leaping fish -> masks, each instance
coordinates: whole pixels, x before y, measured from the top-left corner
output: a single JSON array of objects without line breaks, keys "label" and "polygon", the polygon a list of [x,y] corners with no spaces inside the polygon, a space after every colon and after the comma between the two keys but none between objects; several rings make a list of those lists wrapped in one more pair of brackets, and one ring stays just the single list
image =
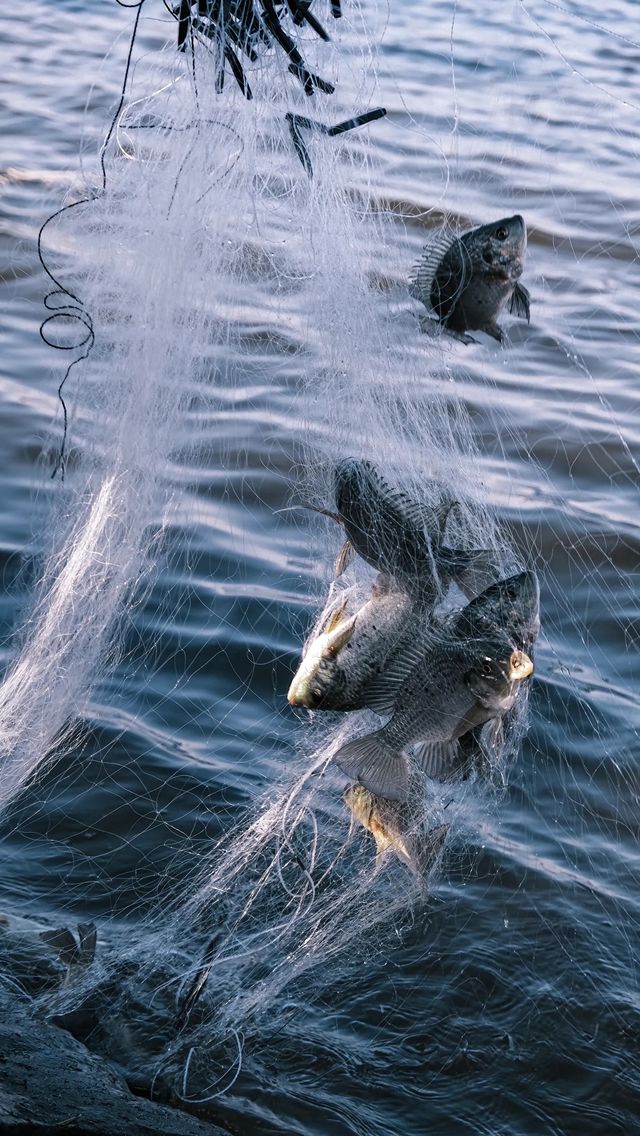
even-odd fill
[{"label": "leaping fish", "polygon": [[[496,320],[508,303],[511,314],[530,320],[530,293],[519,281],[523,271],[527,240],[525,224],[520,214],[475,228],[459,237],[450,230],[443,230],[427,242],[410,285],[410,294],[424,304],[431,319],[437,321],[452,334],[466,343],[475,342],[467,331],[478,329],[502,343],[503,333]],[[426,320],[422,329],[429,328]]]}]

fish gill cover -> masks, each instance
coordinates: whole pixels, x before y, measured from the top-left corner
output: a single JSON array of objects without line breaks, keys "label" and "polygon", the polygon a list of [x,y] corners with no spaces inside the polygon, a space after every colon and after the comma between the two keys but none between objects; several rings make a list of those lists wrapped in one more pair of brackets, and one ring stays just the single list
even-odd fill
[{"label": "fish gill cover", "polygon": [[[71,323],[79,362],[62,375],[63,420],[51,443],[50,467],[55,476],[33,607],[26,613],[0,693],[3,756],[0,798],[16,826],[60,761],[70,770],[84,757],[95,689],[111,704],[114,738],[124,729],[118,709],[117,673],[152,666],[166,623],[177,622],[175,657],[188,663],[165,698],[197,676],[205,652],[215,652],[214,668],[229,665],[214,616],[206,643],[190,632],[188,587],[183,580],[156,603],[156,641],[135,623],[161,579],[198,561],[200,526],[213,526],[225,535],[230,562],[255,535],[244,518],[252,503],[243,479],[243,447],[251,444],[280,481],[270,503],[283,510],[274,547],[298,647],[328,649],[331,685],[309,715],[307,690],[290,701],[303,708],[293,740],[267,703],[263,720],[273,739],[261,761],[262,785],[241,786],[253,756],[233,722],[245,690],[223,701],[218,722],[237,736],[238,765],[216,755],[217,735],[204,715],[195,763],[211,760],[224,788],[213,796],[220,836],[175,873],[167,860],[154,905],[128,929],[103,927],[97,957],[42,1000],[49,1014],[93,1047],[123,1064],[134,1082],[206,1114],[248,1074],[263,1085],[270,1078],[269,1047],[321,1053],[337,990],[356,1003],[374,966],[401,966],[404,934],[429,937],[430,903],[455,901],[437,869],[447,848],[465,865],[465,847],[479,832],[493,849],[510,844],[493,823],[524,733],[531,660],[538,631],[534,567],[545,569],[552,550],[538,547],[534,495],[492,465],[489,436],[494,426],[496,451],[523,431],[496,402],[492,368],[509,368],[509,344],[497,363],[461,356],[442,315],[426,329],[408,291],[412,263],[426,263],[407,213],[377,191],[385,177],[365,129],[386,102],[375,55],[381,14],[334,6],[328,42],[310,4],[157,5],[144,0],[132,9],[121,99],[105,132],[98,177],[42,230],[41,253],[63,316],[42,327],[48,341]],[[556,714],[585,713],[584,731],[596,729],[577,680],[555,691],[553,674],[565,663],[547,632],[539,651]],[[435,267],[440,272],[453,239],[478,227],[449,215],[450,188],[418,220],[446,234]],[[455,302],[478,281],[462,257],[446,276]],[[528,592],[527,617],[507,589],[498,606],[492,587],[515,580]],[[362,1061],[372,1054],[367,1032],[355,1030],[345,1060]],[[189,491],[202,472],[212,482],[225,473],[221,497]],[[562,581],[550,586],[567,618],[576,614]],[[258,639],[264,666],[259,617],[249,617],[247,659]],[[586,525],[568,575],[592,552]],[[527,760],[542,760],[546,738],[538,726]],[[499,242],[506,202],[496,201],[492,227]],[[532,320],[545,284],[539,273],[532,288]],[[263,397],[273,440],[255,412]],[[584,659],[597,654],[584,627]],[[625,586],[615,600],[623,627]],[[506,289],[500,304],[503,315],[514,293]],[[576,374],[593,379],[576,355]],[[576,867],[576,887],[589,883]]]}]

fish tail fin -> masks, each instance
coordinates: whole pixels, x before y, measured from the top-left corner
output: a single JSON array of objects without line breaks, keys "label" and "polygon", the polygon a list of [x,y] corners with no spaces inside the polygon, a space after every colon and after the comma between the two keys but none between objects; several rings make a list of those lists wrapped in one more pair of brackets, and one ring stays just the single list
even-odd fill
[{"label": "fish tail fin", "polygon": [[79,957],[79,948],[73,935],[68,928],[59,928],[54,930],[46,930],[39,932],[39,938],[54,950],[61,962],[65,965],[70,966],[76,963]]},{"label": "fish tail fin", "polygon": [[403,800],[407,798],[408,782],[408,764],[403,754],[385,744],[380,731],[348,743],[339,750],[334,759],[342,771],[352,779],[359,782],[374,795],[390,800]]},{"label": "fish tail fin", "polygon": [[442,547],[439,554],[441,573],[454,580],[468,598],[474,598],[494,582],[499,573],[499,567],[495,552],[489,549],[480,549],[471,551],[452,548]]},{"label": "fish tail fin", "polygon": [[412,297],[424,303],[428,310],[433,310],[431,302],[431,292],[434,280],[439,267],[444,257],[456,239],[456,234],[446,226],[431,232],[428,236],[419,261],[413,267],[409,283],[409,292]]},{"label": "fish tail fin", "polygon": [[97,928],[94,922],[78,923],[78,932],[80,943],[80,957],[79,961],[84,965],[90,965],[94,960],[96,954],[97,940]]}]

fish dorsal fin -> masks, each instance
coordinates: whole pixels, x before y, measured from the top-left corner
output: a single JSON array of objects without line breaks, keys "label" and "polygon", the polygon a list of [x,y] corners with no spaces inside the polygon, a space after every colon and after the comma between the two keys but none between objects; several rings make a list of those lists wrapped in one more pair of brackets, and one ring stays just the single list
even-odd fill
[{"label": "fish dorsal fin", "polygon": [[451,513],[460,502],[446,498],[437,505],[430,508],[430,516],[438,535],[439,539],[438,543],[441,544],[445,533],[448,520]]},{"label": "fish dorsal fin", "polygon": [[445,227],[430,234],[424,247],[420,259],[414,267],[409,289],[411,296],[423,302],[428,310],[432,310],[431,299],[431,294],[434,278],[443,259],[457,238],[457,234],[451,228]]},{"label": "fish dorsal fin", "polygon": [[389,713],[393,710],[398,692],[413,672],[424,660],[424,647],[406,637],[386,665],[383,661],[380,672],[367,689],[363,698],[363,706],[381,714]]},{"label": "fish dorsal fin", "polygon": [[406,494],[401,491],[388,494],[388,499],[409,523],[419,529],[426,529],[430,538],[441,540],[445,529],[447,520],[455,502],[449,499],[442,500],[436,504],[426,504],[414,501]]}]

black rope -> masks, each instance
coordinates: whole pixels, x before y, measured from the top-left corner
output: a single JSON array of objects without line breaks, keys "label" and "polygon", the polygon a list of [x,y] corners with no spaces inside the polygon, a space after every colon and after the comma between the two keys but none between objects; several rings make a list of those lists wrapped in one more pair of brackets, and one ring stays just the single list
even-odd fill
[{"label": "black rope", "polygon": [[[331,38],[311,11],[313,0],[196,0],[181,0],[171,6],[169,0],[164,0],[165,6],[178,23],[178,49],[184,51],[190,37],[192,53],[195,39],[214,45],[218,55],[214,81],[217,94],[223,91],[227,66],[245,97],[250,100],[253,96],[240,56],[245,56],[251,62],[257,62],[259,44],[282,48],[289,60],[288,69],[300,82],[307,96],[312,96],[316,90],[329,95],[335,91],[334,86],[309,70],[294,40],[283,26],[282,15],[288,15],[297,28],[306,22],[323,42]],[[301,163],[309,177],[313,177],[313,168],[302,133],[304,129],[335,136],[382,117],[386,112],[382,107],[329,127],[315,120],[290,113],[286,115],[294,147]],[[331,0],[331,11],[334,18],[341,18],[341,0]]]},{"label": "black rope", "polygon": [[[216,92],[222,92],[224,85],[225,62],[246,98],[252,98],[252,93],[240,59],[225,41],[229,39],[238,52],[254,62],[258,59],[256,47],[278,45],[290,60],[289,69],[301,83],[306,94],[310,96],[317,90],[333,94],[333,85],[310,71],[295,42],[282,25],[281,14],[288,11],[296,27],[306,23],[325,42],[331,37],[310,10],[313,0],[286,0],[286,10],[284,0],[216,0],[181,0],[172,6],[165,0],[164,5],[178,23],[178,50],[184,51],[189,37],[216,43],[219,56],[215,81]],[[340,4],[332,3],[332,13],[335,19],[341,15]]]},{"label": "black rope", "polygon": [[385,108],[377,108],[373,110],[339,123],[332,127],[312,119],[290,112],[285,115],[288,124],[294,147],[303,167],[311,179],[313,176],[313,169],[309,154],[304,140],[301,131],[307,130],[333,137],[369,123],[385,116],[387,112]]}]

